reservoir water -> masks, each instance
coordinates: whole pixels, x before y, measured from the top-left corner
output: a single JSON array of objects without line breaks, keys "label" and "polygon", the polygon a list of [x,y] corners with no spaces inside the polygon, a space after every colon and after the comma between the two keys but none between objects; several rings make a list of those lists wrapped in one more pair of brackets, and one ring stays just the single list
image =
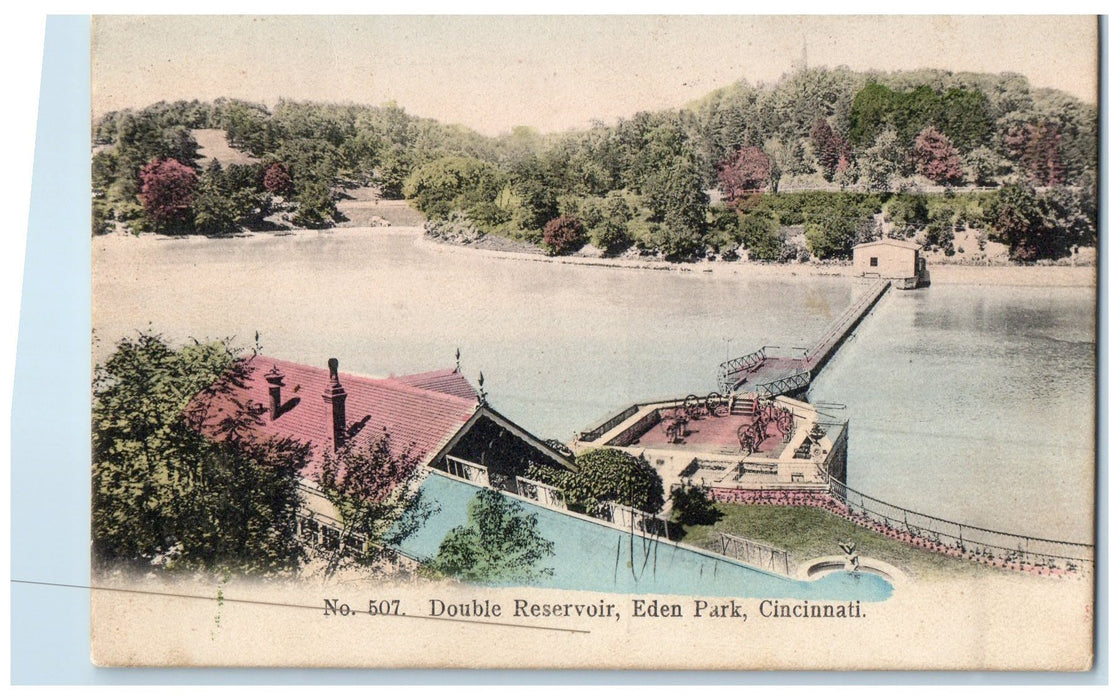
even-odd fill
[{"label": "reservoir water", "polygon": [[[638,400],[714,390],[717,363],[765,344],[807,347],[854,298],[856,284],[845,276],[796,275],[794,269],[759,274],[743,272],[622,269],[497,258],[474,251],[422,243],[414,230],[350,230],[218,240],[108,237],[93,239],[94,359],[104,359],[118,338],[149,327],[174,341],[232,336],[247,348],[258,331],[265,353],[312,365],[337,356],[344,371],[383,376],[452,366],[459,347],[464,372],[473,382],[482,371],[490,401],[500,412],[542,437],[566,440],[604,414]],[[809,399],[845,404],[850,421],[849,480],[853,487],[910,509],[997,529],[1060,539],[1091,542],[1094,456],[1095,290],[1091,288],[936,286],[915,292],[890,291],[817,380]]]},{"label": "reservoir water", "polygon": [[[659,593],[664,594],[871,602],[888,599],[894,586],[874,573],[837,571],[811,581],[801,581],[681,547],[664,540],[655,540],[516,500],[522,514],[536,516],[538,534],[554,544],[554,552],[540,560],[539,567],[551,569],[551,573],[530,583],[541,587],[629,594]],[[467,524],[469,507],[480,487],[433,472],[422,485],[422,498],[436,505],[436,511],[424,522],[423,527],[403,542],[400,550],[419,561],[435,557],[448,531]]]}]

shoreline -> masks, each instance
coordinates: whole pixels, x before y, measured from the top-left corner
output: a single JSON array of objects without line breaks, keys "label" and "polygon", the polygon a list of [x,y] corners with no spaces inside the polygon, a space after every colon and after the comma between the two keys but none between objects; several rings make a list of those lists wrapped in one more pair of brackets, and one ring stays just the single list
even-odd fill
[{"label": "shoreline", "polygon": [[[353,227],[326,229],[297,229],[275,232],[255,232],[216,237],[184,235],[144,234],[137,236],[120,234],[95,237],[92,241],[126,238],[162,242],[187,241],[203,244],[210,241],[246,240],[259,241],[275,238],[411,236],[415,246],[442,253],[465,253],[493,259],[553,264],[708,275],[719,277],[837,277],[851,276],[851,263],[773,263],[750,261],[703,261],[676,263],[653,259],[629,258],[605,258],[575,255],[561,256],[501,249],[484,245],[465,245],[434,239],[426,235],[422,227],[385,226],[381,227]],[[1059,287],[1097,287],[1097,266],[1045,265],[1018,266],[1000,265],[928,264],[933,285]]]},{"label": "shoreline", "polygon": [[[549,256],[543,253],[526,253],[494,249],[481,246],[457,244],[420,235],[415,245],[433,250],[463,250],[495,259],[531,261],[558,264],[719,275],[770,276],[793,276],[838,277],[851,276],[851,263],[773,263],[750,261],[703,261],[683,263],[628,258],[600,258],[585,256]],[[1096,287],[1096,266],[1043,265],[1029,266],[995,265],[928,264],[933,284],[979,286]]]}]

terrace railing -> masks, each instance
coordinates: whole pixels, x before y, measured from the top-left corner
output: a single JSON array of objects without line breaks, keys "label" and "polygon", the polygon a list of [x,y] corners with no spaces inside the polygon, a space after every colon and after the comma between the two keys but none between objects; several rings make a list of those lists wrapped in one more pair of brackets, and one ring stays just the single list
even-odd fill
[{"label": "terrace railing", "polygon": [[608,432],[619,425],[623,422],[637,413],[641,406],[634,404],[613,415],[590,430],[579,433],[579,442],[592,442],[599,439]]},{"label": "terrace railing", "polygon": [[650,535],[667,537],[669,536],[667,519],[661,516],[643,511],[611,501],[604,501],[589,509],[587,515],[610,522],[617,526]]},{"label": "terrace railing", "polygon": [[447,456],[445,459],[446,471],[451,474],[470,482],[485,486],[490,486],[489,473],[486,467],[463,459]]},{"label": "terrace railing", "polygon": [[853,516],[870,524],[884,526],[899,533],[957,549],[962,553],[990,563],[1007,562],[1077,571],[1092,567],[1095,557],[1094,545],[1010,533],[974,526],[921,513],[888,503],[852,489],[840,480],[831,477],[830,495]]},{"label": "terrace railing", "polygon": [[706,548],[755,567],[788,576],[791,570],[791,559],[789,552],[736,535],[714,530],[707,544]]},{"label": "terrace railing", "polygon": [[521,496],[554,510],[567,510],[565,498],[561,490],[553,486],[518,476],[516,480],[517,492]]}]

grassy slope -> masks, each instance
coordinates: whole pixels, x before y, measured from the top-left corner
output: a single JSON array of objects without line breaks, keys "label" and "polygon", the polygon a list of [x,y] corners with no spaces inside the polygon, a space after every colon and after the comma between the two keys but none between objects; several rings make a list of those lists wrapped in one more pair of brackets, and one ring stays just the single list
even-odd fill
[{"label": "grassy slope", "polygon": [[912,547],[851,523],[830,513],[816,508],[786,506],[718,504],[722,516],[716,524],[687,526],[683,542],[702,546],[713,529],[741,536],[787,550],[798,564],[817,557],[842,554],[837,542],[855,541],[859,555],[889,563],[918,578],[934,578],[976,574],[1013,575],[990,567]]},{"label": "grassy slope", "polygon": [[252,164],[260,161],[249,154],[229,146],[225,132],[219,129],[196,129],[191,132],[199,146],[199,156],[198,163],[204,168],[210,159],[217,159],[223,168],[233,164]]}]

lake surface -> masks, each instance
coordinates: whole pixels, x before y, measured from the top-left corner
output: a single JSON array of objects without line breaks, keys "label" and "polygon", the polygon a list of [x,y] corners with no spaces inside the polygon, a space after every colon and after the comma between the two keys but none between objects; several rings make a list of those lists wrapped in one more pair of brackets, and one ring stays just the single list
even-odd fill
[{"label": "lake surface", "polygon": [[[640,399],[714,391],[718,363],[766,344],[807,347],[853,299],[857,286],[847,277],[741,272],[665,271],[567,265],[497,258],[469,250],[427,244],[399,229],[392,232],[351,230],[218,240],[105,237],[93,240],[94,359],[104,359],[118,338],[149,326],[174,341],[231,336],[247,348],[258,330],[264,353],[314,365],[337,356],[344,371],[383,376],[453,366],[456,347],[461,349],[463,371],[473,382],[482,371],[491,405],[539,436],[565,440],[609,412]],[[850,421],[849,480],[852,486],[898,505],[983,526],[1061,539],[1091,541],[1096,298],[1092,288],[935,286],[924,291],[890,291],[814,384],[810,399],[846,404]]]}]

